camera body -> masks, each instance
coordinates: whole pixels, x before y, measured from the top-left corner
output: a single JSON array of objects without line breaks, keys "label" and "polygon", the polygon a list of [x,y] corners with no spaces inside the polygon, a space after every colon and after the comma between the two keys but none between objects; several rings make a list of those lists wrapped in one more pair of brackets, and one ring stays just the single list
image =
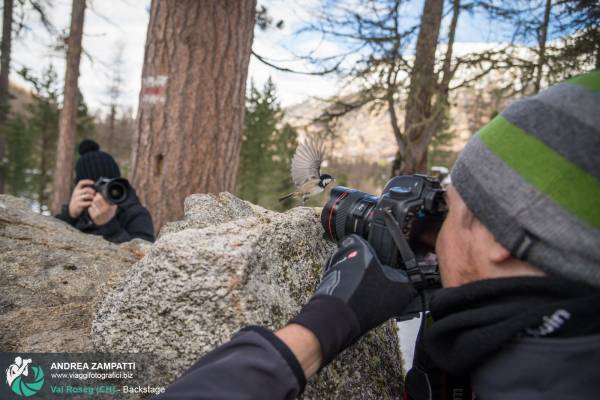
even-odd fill
[{"label": "camera body", "polygon": [[[407,270],[404,259],[394,238],[393,230],[386,218],[393,217],[395,227],[401,232],[416,260],[419,284],[428,293],[440,287],[441,284],[437,259],[434,253],[435,240],[445,217],[447,209],[444,199],[444,190],[436,178],[423,175],[406,175],[392,178],[387,184],[379,197],[354,189],[338,186],[332,189],[330,197],[321,214],[321,222],[329,239],[336,242],[351,234],[356,234],[367,240],[373,248],[381,262],[392,267]],[[412,278],[414,271],[406,271]]]},{"label": "camera body", "polygon": [[94,183],[93,187],[95,191],[101,193],[104,198],[110,203],[114,205],[119,205],[124,203],[129,197],[131,193],[131,186],[126,178],[115,178],[111,179],[109,178],[101,177]]}]

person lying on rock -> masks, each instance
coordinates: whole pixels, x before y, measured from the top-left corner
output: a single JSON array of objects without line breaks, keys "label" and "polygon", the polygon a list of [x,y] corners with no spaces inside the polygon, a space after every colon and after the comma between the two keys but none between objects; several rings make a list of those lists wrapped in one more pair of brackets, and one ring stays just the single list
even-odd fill
[{"label": "person lying on rock", "polygon": [[100,149],[96,142],[86,139],[81,142],[79,146],[80,157],[76,164],[76,182],[69,204],[63,205],[60,213],[55,217],[68,223],[83,232],[101,236],[110,242],[121,243],[137,238],[152,242],[155,240],[152,219],[148,210],[142,206],[133,188],[129,187],[129,194],[123,202],[118,205],[111,203],[99,192],[94,189],[94,184],[101,178],[113,179],[121,176],[119,167],[113,157]]},{"label": "person lying on rock", "polygon": [[[594,71],[554,86],[533,97],[516,101],[471,138],[454,165],[446,195],[448,212],[435,242],[443,288],[434,293],[429,306],[429,322],[420,330],[413,367],[406,377],[404,399],[597,399],[600,392],[600,122],[600,71]],[[201,358],[157,399],[292,399],[302,394],[307,379],[329,364],[336,356],[370,330],[399,314],[418,294],[402,271],[382,265],[369,243],[354,234],[341,240],[313,297],[286,326],[275,332],[257,326],[245,327],[229,341]]]}]

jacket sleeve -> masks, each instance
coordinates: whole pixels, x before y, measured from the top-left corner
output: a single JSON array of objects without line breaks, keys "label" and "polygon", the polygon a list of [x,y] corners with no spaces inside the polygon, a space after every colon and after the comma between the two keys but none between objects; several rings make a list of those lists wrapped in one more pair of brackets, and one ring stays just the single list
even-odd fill
[{"label": "jacket sleeve", "polygon": [[242,329],[229,341],[201,358],[163,393],[153,398],[157,400],[191,400],[208,399],[212,400],[229,399],[293,399],[302,393],[306,383],[304,372],[292,352],[279,338],[266,328],[253,326]]},{"label": "jacket sleeve", "polygon": [[121,243],[129,241],[135,238],[139,238],[147,241],[154,242],[155,240],[152,220],[149,212],[144,208],[140,206],[132,217],[128,219],[126,224],[123,226],[116,217],[104,225],[98,227],[99,231],[104,238],[105,239],[114,243]]},{"label": "jacket sleeve", "polygon": [[66,222],[72,226],[75,226],[77,219],[73,218],[69,215],[68,206],[68,204],[64,204],[61,208],[61,210],[59,214],[55,215],[55,218],[59,219],[65,222]]}]

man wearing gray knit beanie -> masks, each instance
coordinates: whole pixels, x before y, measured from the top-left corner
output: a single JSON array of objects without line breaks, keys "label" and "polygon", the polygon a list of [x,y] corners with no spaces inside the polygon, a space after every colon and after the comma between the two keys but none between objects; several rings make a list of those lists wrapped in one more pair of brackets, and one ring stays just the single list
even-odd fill
[{"label": "man wearing gray knit beanie", "polygon": [[[437,238],[436,247],[443,287],[434,294],[429,305],[430,313],[418,337],[413,365],[406,377],[404,399],[509,399],[513,400],[554,399],[598,399],[600,391],[600,184],[600,71],[590,72],[549,88],[535,96],[515,102],[472,137],[456,162],[446,194],[448,213]],[[286,326],[275,332],[259,327],[244,327],[233,339],[200,359],[158,399],[202,398],[294,398],[302,393],[307,379],[319,371],[370,329],[399,314],[418,296],[405,273],[382,264],[368,242],[355,234],[341,239],[338,251],[329,259],[321,282],[312,298]]]},{"label": "man wearing gray knit beanie", "polygon": [[424,332],[421,358],[434,362],[439,378],[447,375],[468,377],[468,390],[483,399],[509,398],[514,399],[594,399],[600,391],[598,369],[600,357],[600,71],[594,71],[548,88],[535,96],[516,101],[473,136],[459,156],[451,173],[452,184],[447,191],[448,215],[438,236],[436,247],[444,289],[438,292],[431,305],[432,325]]},{"label": "man wearing gray knit beanie", "polygon": [[483,128],[470,140],[454,166],[451,177],[457,193],[476,217],[494,236],[500,244],[516,258],[531,264],[548,274],[588,283],[600,288],[600,93],[598,72],[577,77],[543,91],[539,95],[512,103],[504,112]]}]

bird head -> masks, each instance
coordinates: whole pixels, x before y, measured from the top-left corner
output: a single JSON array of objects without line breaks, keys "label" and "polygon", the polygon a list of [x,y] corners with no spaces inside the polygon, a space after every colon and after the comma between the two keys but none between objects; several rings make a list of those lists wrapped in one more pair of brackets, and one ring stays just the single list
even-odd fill
[{"label": "bird head", "polygon": [[336,180],[330,175],[326,174],[322,174],[320,177],[320,181],[319,185],[324,188],[328,186],[332,181]]}]

